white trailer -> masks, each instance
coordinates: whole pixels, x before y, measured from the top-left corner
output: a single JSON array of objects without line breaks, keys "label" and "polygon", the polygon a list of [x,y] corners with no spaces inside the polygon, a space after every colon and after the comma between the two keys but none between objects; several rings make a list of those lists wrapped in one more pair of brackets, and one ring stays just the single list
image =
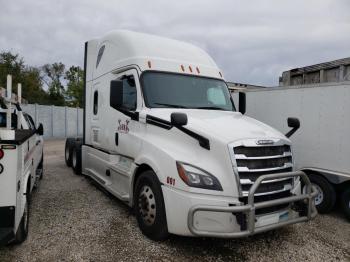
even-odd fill
[{"label": "white trailer", "polygon": [[[67,164],[73,166],[74,171],[90,177],[115,196],[134,208],[140,229],[148,237],[157,240],[165,239],[169,233],[191,236],[204,236],[234,238],[247,236],[291,224],[311,220],[317,213],[313,199],[316,192],[303,172],[293,172],[293,163],[290,140],[284,135],[269,126],[244,115],[244,102],[240,103],[240,112],[236,111],[222,73],[210,56],[204,51],[190,44],[155,36],[126,31],[114,31],[104,37],[88,41],[85,46],[85,73],[84,137],[77,139],[67,139],[65,152]],[[291,119],[289,124],[295,131],[298,127],[298,121]],[[307,184],[307,192],[301,193],[301,179]]]},{"label": "white trailer", "polygon": [[293,149],[296,169],[303,171],[308,174],[313,185],[318,189],[319,193],[315,199],[316,205],[320,213],[325,213],[331,211],[338,196],[346,215],[350,220],[350,141],[349,137],[350,131],[350,82],[341,83],[310,85],[248,90],[245,92],[247,97],[247,115],[255,118],[266,123],[283,132],[288,129],[283,119],[290,115],[298,117],[301,123],[301,127],[292,138],[293,144]]},{"label": "white trailer", "polygon": [[17,101],[11,98],[12,81],[10,76],[8,76],[6,97],[0,97],[0,200],[0,245],[4,245],[12,242],[20,243],[24,241],[28,234],[29,210],[31,192],[38,181],[42,177],[43,163],[43,127],[41,123],[37,129],[30,115],[22,112],[20,104],[21,100],[21,86],[18,87],[18,97]]}]

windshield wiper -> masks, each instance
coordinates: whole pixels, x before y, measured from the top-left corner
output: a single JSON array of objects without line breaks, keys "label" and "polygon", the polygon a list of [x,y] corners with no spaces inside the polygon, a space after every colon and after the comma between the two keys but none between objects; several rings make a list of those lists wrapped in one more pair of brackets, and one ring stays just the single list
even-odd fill
[{"label": "windshield wiper", "polygon": [[195,107],[195,109],[206,109],[219,110],[228,111],[225,109],[220,107],[210,106],[204,106],[202,107]]},{"label": "windshield wiper", "polygon": [[169,107],[178,108],[187,108],[187,107],[180,105],[171,104],[163,103],[155,103],[153,104],[161,105]]}]

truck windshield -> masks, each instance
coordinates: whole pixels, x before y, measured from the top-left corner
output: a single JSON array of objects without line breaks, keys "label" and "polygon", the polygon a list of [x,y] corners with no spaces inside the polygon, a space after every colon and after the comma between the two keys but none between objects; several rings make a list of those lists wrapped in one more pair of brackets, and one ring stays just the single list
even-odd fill
[{"label": "truck windshield", "polygon": [[142,81],[144,96],[147,107],[154,108],[180,108],[203,109],[235,111],[235,108],[230,96],[229,91],[225,82],[221,80],[195,76],[177,74],[154,72],[148,72],[143,74]]}]

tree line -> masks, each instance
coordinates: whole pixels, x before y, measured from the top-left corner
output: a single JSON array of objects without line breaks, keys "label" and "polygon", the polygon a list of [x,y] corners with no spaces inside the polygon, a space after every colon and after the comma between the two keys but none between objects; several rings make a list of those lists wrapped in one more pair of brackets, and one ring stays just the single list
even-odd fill
[{"label": "tree line", "polygon": [[22,83],[22,97],[28,101],[28,103],[36,103],[44,105],[68,106],[81,107],[83,106],[83,86],[84,70],[78,66],[70,66],[68,69],[63,63],[59,62],[51,64],[46,64],[40,67],[36,67],[25,64],[24,59],[18,54],[14,54],[8,51],[2,51],[0,54],[0,87],[6,88],[7,77],[8,73],[12,75],[13,83],[13,92],[17,94],[17,84]]}]

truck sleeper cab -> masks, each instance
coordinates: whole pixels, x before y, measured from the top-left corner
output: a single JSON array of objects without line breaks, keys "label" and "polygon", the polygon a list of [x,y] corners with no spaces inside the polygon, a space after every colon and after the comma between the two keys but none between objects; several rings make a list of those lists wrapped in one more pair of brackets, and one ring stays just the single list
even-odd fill
[{"label": "truck sleeper cab", "polygon": [[[317,214],[312,200],[316,192],[303,172],[293,172],[293,164],[291,143],[288,138],[265,124],[243,115],[243,99],[240,106],[241,112],[237,112],[221,72],[207,53],[192,45],[160,37],[126,31],[114,31],[102,38],[88,41],[85,46],[85,87],[84,136],[77,141],[69,139],[66,144],[66,162],[77,172],[90,177],[114,195],[134,208],[141,231],[150,238],[156,240],[165,239],[169,233],[190,236],[241,237],[290,224],[309,220]],[[307,189],[302,195],[299,187],[303,181]]]}]

